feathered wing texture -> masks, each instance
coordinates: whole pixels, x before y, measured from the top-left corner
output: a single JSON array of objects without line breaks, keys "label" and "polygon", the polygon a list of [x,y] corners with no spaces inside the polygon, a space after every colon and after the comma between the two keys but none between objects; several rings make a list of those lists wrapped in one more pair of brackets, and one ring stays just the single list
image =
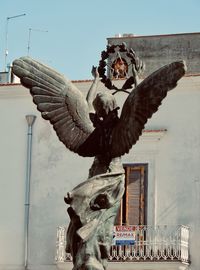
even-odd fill
[{"label": "feathered wing texture", "polygon": [[52,69],[28,57],[23,57],[13,61],[13,71],[21,80],[22,85],[29,88],[34,102],[37,106],[37,108],[41,113],[43,118],[50,121],[54,128],[59,138],[65,145],[69,149],[74,152],[78,153],[79,146],[87,139],[94,129],[91,121],[89,118],[88,105],[81,92],[68,80],[63,76]]},{"label": "feathered wing texture", "polygon": [[178,62],[174,62],[161,68],[153,73],[139,84],[136,89],[132,91],[126,100],[123,106],[121,115],[120,120],[116,127],[114,128],[111,139],[111,157],[117,157],[129,152],[130,148],[136,143],[142,133],[144,126],[149,118],[157,111],[168,91],[172,89],[176,86],[177,82],[185,73],[186,67],[183,61]]}]

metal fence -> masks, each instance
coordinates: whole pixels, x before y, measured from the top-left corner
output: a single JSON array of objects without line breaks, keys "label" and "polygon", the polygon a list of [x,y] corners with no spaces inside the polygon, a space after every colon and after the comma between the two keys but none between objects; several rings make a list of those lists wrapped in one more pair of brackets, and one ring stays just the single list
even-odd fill
[{"label": "metal fence", "polygon": [[[112,245],[109,258],[107,259],[110,261],[133,261],[179,261],[185,263],[189,263],[189,228],[183,225],[177,226],[170,226],[166,225],[158,226],[136,225],[134,228],[135,238],[134,245]],[[72,259],[71,255],[65,252],[66,240],[66,227],[57,227],[56,257],[55,258],[56,262],[60,262],[71,261]]]}]

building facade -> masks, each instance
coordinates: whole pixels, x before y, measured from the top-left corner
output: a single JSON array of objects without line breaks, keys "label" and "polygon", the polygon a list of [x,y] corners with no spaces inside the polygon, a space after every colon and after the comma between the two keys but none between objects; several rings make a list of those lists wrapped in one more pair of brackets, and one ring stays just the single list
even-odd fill
[{"label": "building facade", "polygon": [[[191,70],[179,82],[177,87],[170,92],[159,109],[148,122],[140,139],[127,155],[123,156],[123,162],[126,172],[126,194],[116,224],[135,225],[135,233],[143,237],[137,251],[132,247],[124,249],[120,247],[112,247],[108,269],[185,269],[198,270],[200,263],[199,253],[200,247],[200,214],[199,210],[200,200],[200,180],[199,176],[200,156],[200,127],[199,123],[200,111],[200,79],[198,66],[194,58],[194,65],[185,59]],[[63,248],[65,239],[63,233],[69,221],[63,197],[79,183],[87,179],[89,169],[92,163],[92,158],[83,158],[69,151],[65,147],[58,139],[51,125],[46,121],[42,119],[33,102],[28,90],[19,84],[0,84],[1,152],[1,185],[0,262],[0,269],[21,270],[24,266],[27,251],[28,269],[33,270],[71,269],[72,265]],[[28,127],[25,115],[35,115],[36,119],[32,129],[32,152],[30,186],[30,205],[27,249],[25,243],[25,195],[26,191],[27,153]],[[91,81],[73,82],[85,95],[91,85]],[[116,97],[118,103],[121,108],[127,95],[119,92]],[[129,41],[122,39],[108,39],[109,43]],[[195,43],[200,40],[200,34],[191,35]],[[130,44],[138,54],[138,49],[134,47],[134,37],[130,37]],[[154,69],[156,69],[166,63],[159,60]],[[148,62],[148,57],[144,58],[147,70],[151,71]],[[115,80],[116,86],[122,84],[124,80]],[[151,245],[149,254],[143,249],[148,250],[146,243]],[[148,37],[141,37],[143,43],[147,43]],[[100,84],[99,90],[105,90],[104,84]],[[190,235],[188,243],[188,227]],[[163,39],[171,37],[165,35]],[[190,38],[187,34],[185,39]],[[194,53],[198,54],[197,48]]]}]

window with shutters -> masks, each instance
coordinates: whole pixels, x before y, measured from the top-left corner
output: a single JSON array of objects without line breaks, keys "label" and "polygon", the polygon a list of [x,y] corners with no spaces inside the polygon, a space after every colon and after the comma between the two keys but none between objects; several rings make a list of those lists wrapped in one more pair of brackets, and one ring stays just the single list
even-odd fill
[{"label": "window with shutters", "polygon": [[115,224],[118,225],[141,225],[146,224],[147,208],[147,174],[148,164],[124,164],[125,174],[125,190],[124,194]]}]

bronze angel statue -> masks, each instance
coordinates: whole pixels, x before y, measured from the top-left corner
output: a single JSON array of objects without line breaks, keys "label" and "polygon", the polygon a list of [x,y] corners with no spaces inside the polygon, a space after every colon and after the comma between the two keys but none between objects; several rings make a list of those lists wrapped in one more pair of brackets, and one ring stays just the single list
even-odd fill
[{"label": "bronze angel statue", "polygon": [[66,251],[72,254],[74,266],[73,270],[89,269],[102,270],[106,268],[106,263],[112,242],[112,229],[114,222],[124,190],[124,173],[120,157],[129,151],[139,138],[148,119],[157,111],[168,91],[174,88],[179,80],[185,73],[185,62],[174,62],[159,69],[146,78],[131,91],[124,103],[120,117],[118,113],[118,107],[114,96],[109,91],[97,92],[98,83],[100,79],[97,68],[93,68],[94,79],[86,98],[82,94],[72,82],[51,68],[28,57],[23,57],[13,61],[13,71],[21,80],[22,85],[29,89],[35,103],[43,118],[50,121],[59,138],[68,149],[84,157],[95,157],[89,172],[89,178],[69,192],[65,198],[65,202],[70,205],[68,211],[71,221],[68,228]]}]

